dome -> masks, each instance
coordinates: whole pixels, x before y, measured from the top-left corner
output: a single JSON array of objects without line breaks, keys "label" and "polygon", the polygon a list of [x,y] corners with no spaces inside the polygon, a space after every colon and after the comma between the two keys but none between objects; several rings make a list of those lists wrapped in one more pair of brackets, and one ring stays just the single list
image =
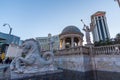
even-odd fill
[{"label": "dome", "polygon": [[83,35],[80,30],[81,29],[79,29],[75,26],[68,26],[64,28],[61,34],[61,35],[68,34],[82,34]]}]

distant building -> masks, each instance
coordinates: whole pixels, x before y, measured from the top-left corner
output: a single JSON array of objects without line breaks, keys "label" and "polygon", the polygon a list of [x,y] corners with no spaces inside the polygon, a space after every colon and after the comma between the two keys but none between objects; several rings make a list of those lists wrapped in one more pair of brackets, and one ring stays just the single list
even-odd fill
[{"label": "distant building", "polygon": [[10,35],[5,33],[0,32],[0,52],[1,50],[0,54],[1,52],[5,52],[5,51],[7,47],[8,45],[9,47],[9,44],[13,43],[19,45],[20,37],[14,35]]},{"label": "distant building", "polygon": [[5,33],[0,32],[0,43],[12,44],[10,43],[18,44],[19,46],[20,37],[14,35],[10,35]]},{"label": "distant building", "polygon": [[[39,43],[41,47],[42,52],[43,51],[50,50],[50,46],[49,35],[51,34],[48,34],[48,37],[36,37],[36,39]],[[58,50],[59,48],[59,35],[54,35],[56,36],[51,36],[52,44],[53,51],[54,50]]]},{"label": "distant building", "polygon": [[106,16],[105,17],[106,12],[102,11],[99,11],[97,12],[91,16],[91,23],[97,24],[96,25],[93,31],[92,30],[93,36],[93,41],[96,42],[101,41],[99,40],[105,41],[106,39],[110,39],[110,35],[107,23]]},{"label": "distant building", "polygon": [[36,37],[36,39],[39,43],[41,47],[41,50],[44,51],[51,50],[50,46],[54,49],[52,50],[56,50],[69,48],[73,47],[82,46],[83,44],[83,36],[84,36],[82,32],[81,34],[81,31],[76,26],[72,25],[65,27],[59,35],[50,36],[52,35],[50,34],[48,34],[48,37]]}]

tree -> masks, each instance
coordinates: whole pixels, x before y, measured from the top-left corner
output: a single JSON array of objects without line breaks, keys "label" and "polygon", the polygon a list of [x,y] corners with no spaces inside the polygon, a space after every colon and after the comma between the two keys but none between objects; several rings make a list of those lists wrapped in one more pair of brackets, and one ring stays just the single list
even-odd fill
[{"label": "tree", "polygon": [[117,35],[116,33],[115,42],[118,44],[120,44],[120,33],[118,33]]},{"label": "tree", "polygon": [[106,45],[112,45],[112,41],[108,38],[106,38],[106,42],[105,40]]},{"label": "tree", "polygon": [[116,39],[120,39],[120,33],[119,33],[117,34],[116,35]]},{"label": "tree", "polygon": [[97,46],[101,46],[112,45],[112,41],[108,38],[107,37],[105,41],[101,40],[97,42],[94,42],[94,45]]}]

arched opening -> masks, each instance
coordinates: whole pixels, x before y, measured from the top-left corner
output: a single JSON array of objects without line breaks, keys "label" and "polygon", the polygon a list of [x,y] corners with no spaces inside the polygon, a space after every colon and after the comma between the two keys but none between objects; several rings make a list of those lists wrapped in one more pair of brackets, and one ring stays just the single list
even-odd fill
[{"label": "arched opening", "polygon": [[74,39],[74,46],[78,46],[79,40],[76,36]]},{"label": "arched opening", "polygon": [[70,48],[71,46],[71,38],[66,38],[65,41],[65,48]]}]

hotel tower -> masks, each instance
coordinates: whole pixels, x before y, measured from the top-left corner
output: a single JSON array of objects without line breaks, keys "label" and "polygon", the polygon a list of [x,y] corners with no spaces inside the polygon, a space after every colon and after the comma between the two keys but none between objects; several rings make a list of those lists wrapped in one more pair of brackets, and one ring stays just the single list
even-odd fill
[{"label": "hotel tower", "polygon": [[110,36],[108,27],[106,17],[105,15],[106,13],[107,12],[99,11],[97,12],[91,16],[91,23],[95,24],[95,27],[92,32],[93,36],[93,41],[96,42],[101,41],[99,40],[105,41],[106,39],[110,39]]}]

